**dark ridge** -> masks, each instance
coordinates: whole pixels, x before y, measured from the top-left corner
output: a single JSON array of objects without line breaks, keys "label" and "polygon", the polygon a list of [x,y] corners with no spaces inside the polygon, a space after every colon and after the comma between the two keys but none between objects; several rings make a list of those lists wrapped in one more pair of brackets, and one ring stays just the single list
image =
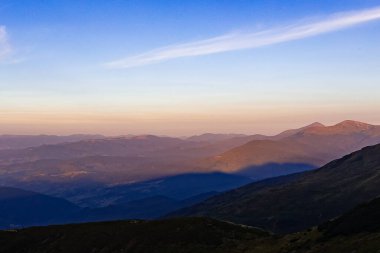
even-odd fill
[{"label": "dark ridge", "polygon": [[369,201],[380,195],[380,145],[375,145],[361,150],[329,163],[318,170],[304,173],[295,180],[271,185],[267,185],[263,182],[255,183],[218,195],[191,207],[174,212],[171,216],[205,216],[263,228],[278,233],[283,233],[299,231],[322,223],[341,215],[364,201]]}]

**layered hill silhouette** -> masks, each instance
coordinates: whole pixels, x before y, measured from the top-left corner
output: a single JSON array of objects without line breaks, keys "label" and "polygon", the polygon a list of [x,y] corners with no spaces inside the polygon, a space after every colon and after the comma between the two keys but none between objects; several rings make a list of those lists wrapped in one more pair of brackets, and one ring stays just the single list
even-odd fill
[{"label": "layered hill silhouette", "polygon": [[198,160],[227,150],[244,142],[240,137],[238,139],[224,140],[220,142],[208,142],[188,141],[177,138],[149,136],[142,136],[98,139],[53,145],[48,145],[18,150],[6,150],[0,151],[0,183],[12,186],[18,186],[22,178],[22,185],[34,190],[44,190],[33,186],[36,182],[40,185],[51,183],[80,182],[84,181],[107,184],[128,183],[189,172],[209,172],[211,171],[198,165]]},{"label": "layered hill silhouette", "polygon": [[0,185],[22,188],[61,197],[70,197],[70,200],[76,201],[80,199],[89,198],[94,189],[105,189],[110,185],[135,183],[170,176],[195,172],[208,173],[218,171],[236,174],[251,178],[256,181],[268,178],[311,170],[337,158],[366,146],[380,143],[380,127],[354,121],[345,121],[333,126],[325,126],[319,123],[315,123],[298,129],[288,130],[274,136],[221,134],[206,134],[185,139],[147,135],[141,136],[128,136],[111,138],[89,139],[74,142],[45,145],[23,149],[12,149],[0,151]]},{"label": "layered hill silhouette", "polygon": [[64,143],[82,141],[82,140],[97,139],[106,138],[101,135],[90,135],[78,134],[76,135],[61,136],[53,135],[0,135],[0,150],[19,149],[34,147],[37,147],[43,145],[48,145]]},{"label": "layered hill silhouette", "polygon": [[70,222],[100,221],[130,219],[154,219],[178,209],[195,204],[219,193],[245,184],[252,181],[250,179],[242,176],[220,173],[198,174],[192,173],[163,178],[127,185],[123,185],[105,188],[89,188],[84,195],[88,199],[80,199],[81,195],[73,191],[71,196],[64,196],[68,199],[72,199],[86,208],[81,208],[62,198],[58,198],[19,189],[6,187],[0,187],[0,228],[23,227],[38,225],[58,224]]},{"label": "layered hill silhouette", "polygon": [[[250,182],[252,178],[236,174],[254,175],[271,177],[286,165],[295,172],[299,170],[293,166],[315,166],[302,160],[276,160],[272,162],[256,163],[248,159],[244,161],[251,165],[237,169],[234,174],[220,173],[191,173],[113,186],[105,186],[96,181],[100,174],[90,179],[95,183],[83,193],[81,201],[103,207],[82,209],[63,199],[9,187],[0,187],[0,227],[12,230],[0,232],[0,252],[124,252],[262,252],[272,253],[309,252],[314,253],[331,252],[376,252],[380,246],[380,223],[378,214],[380,210],[380,143],[360,150],[328,163],[319,169],[255,182],[224,193],[218,193]],[[9,163],[1,171],[3,179],[14,173],[29,182],[39,184],[45,181],[34,181],[36,177],[26,178],[22,170],[29,170],[40,176],[45,172],[57,173],[77,172],[77,164],[69,164],[73,161],[81,161],[86,176],[89,170],[97,174],[107,167],[109,172],[116,170],[112,162],[118,158],[119,170],[123,172],[123,164],[136,159],[147,161],[147,175],[154,172],[156,161],[174,165],[186,160],[168,161],[165,154],[174,150],[184,151],[213,146],[230,139],[218,136],[205,142],[201,139],[193,141],[165,139],[167,145],[148,146],[163,137],[142,136],[133,138],[133,148],[122,146],[116,149],[132,156],[113,156],[110,145],[108,155],[95,154],[90,156],[85,152],[67,152],[69,158],[54,158],[23,161],[9,159],[12,152],[24,152],[37,150],[42,147],[20,150],[7,150],[2,153]],[[223,153],[228,153],[255,143],[282,143],[293,152],[284,153],[286,159],[294,156],[309,147],[313,154],[325,155],[329,149],[332,156],[349,149],[377,141],[379,127],[352,121],[347,121],[328,127],[316,123],[300,129],[286,131],[276,136],[265,138],[251,136],[248,142]],[[175,218],[152,221],[137,220],[91,223],[17,229],[18,227],[75,222],[110,220],[135,218],[150,219],[162,215]],[[200,158],[200,164],[218,159],[222,156],[203,158],[194,152],[186,158]],[[82,178],[74,173],[66,176],[77,183],[87,182],[87,176]],[[312,148],[310,143],[318,143],[319,139],[326,141],[324,148],[316,147]],[[231,143],[243,139],[248,136],[233,136]],[[148,155],[139,155],[144,149],[149,149]],[[264,145],[261,152],[272,150]],[[58,186],[65,181],[51,181]],[[144,142],[148,139],[150,144],[138,142],[139,137]],[[141,166],[140,161],[128,168]],[[53,171],[64,163],[61,171]],[[80,195],[72,189],[71,196]],[[203,216],[196,218],[187,218],[182,216]],[[73,143],[64,143],[56,146],[65,146]],[[89,153],[100,150],[99,146]],[[247,158],[251,154],[242,152]],[[275,236],[269,232],[281,233]],[[296,149],[298,144],[304,149]],[[31,169],[30,164],[37,165]]]},{"label": "layered hill silhouette", "polygon": [[68,159],[88,157],[103,156],[128,157],[167,157],[171,155],[172,159],[184,158],[205,157],[223,152],[229,149],[247,142],[261,137],[254,136],[234,135],[223,135],[215,140],[206,138],[205,140],[192,140],[192,138],[185,139],[150,135],[137,136],[88,139],[72,142],[44,145],[24,149],[10,150],[4,150],[0,151],[0,164],[6,165],[10,164],[30,162],[47,159]]},{"label": "layered hill silhouette", "polygon": [[361,203],[375,198],[380,195],[380,149],[380,145],[375,145],[361,150],[329,163],[317,170],[309,172],[305,172],[294,181],[288,182],[281,182],[275,185],[267,185],[263,182],[253,183],[211,198],[194,206],[177,211],[171,216],[206,216],[264,228],[274,232],[283,233],[297,231],[316,225],[338,216]]},{"label": "layered hill silhouette", "polygon": [[197,135],[186,138],[186,140],[190,141],[201,142],[207,142],[212,143],[229,140],[232,139],[246,138],[250,136],[249,135],[239,134],[220,134],[208,133],[204,133],[206,134]]}]

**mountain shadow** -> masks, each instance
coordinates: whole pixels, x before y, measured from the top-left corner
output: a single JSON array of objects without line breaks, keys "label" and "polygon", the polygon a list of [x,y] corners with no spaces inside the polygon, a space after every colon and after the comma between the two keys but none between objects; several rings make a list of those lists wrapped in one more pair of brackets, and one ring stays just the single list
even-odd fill
[{"label": "mountain shadow", "polygon": [[264,228],[274,232],[281,233],[299,231],[326,221],[340,215],[361,203],[380,196],[380,145],[375,145],[361,150],[329,163],[321,168],[316,170],[302,173],[296,180],[275,185],[265,185],[261,182],[250,184],[237,189],[226,192],[206,200],[194,206],[174,212],[171,216],[206,216]]},{"label": "mountain shadow", "polygon": [[0,187],[0,228],[23,227],[37,225],[44,225],[56,223],[63,223],[67,221],[69,216],[80,210],[80,208],[66,200],[37,193],[9,187]]},{"label": "mountain shadow", "polygon": [[296,163],[266,163],[268,164],[248,166],[242,169],[234,174],[246,176],[251,178],[255,181],[287,175],[312,170],[317,168],[313,164]]},{"label": "mountain shadow", "polygon": [[253,180],[245,176],[218,172],[213,172],[211,173],[186,173],[173,176],[163,177],[146,181],[128,184],[124,184],[100,189],[96,191],[91,195],[81,200],[81,202],[90,207],[99,207],[111,205],[123,205],[131,201],[150,198],[150,197],[161,196],[177,200],[183,200],[202,194],[212,192],[223,192],[252,182]]},{"label": "mountain shadow", "polygon": [[161,217],[165,214],[198,203],[219,193],[220,192],[209,192],[194,196],[190,198],[179,200],[163,196],[154,196],[142,199],[130,201],[124,204],[112,205],[100,208],[85,208],[71,217],[70,222],[83,222],[106,221],[116,220],[137,219],[142,219],[149,220]]}]

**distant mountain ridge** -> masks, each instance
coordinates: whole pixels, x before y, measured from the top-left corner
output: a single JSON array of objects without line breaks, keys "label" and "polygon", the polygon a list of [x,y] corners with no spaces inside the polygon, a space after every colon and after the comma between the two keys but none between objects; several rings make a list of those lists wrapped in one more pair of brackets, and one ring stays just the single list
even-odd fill
[{"label": "distant mountain ridge", "polygon": [[203,142],[213,142],[222,141],[234,138],[244,137],[248,137],[250,135],[240,134],[220,134],[210,133],[206,133],[204,134],[187,137],[186,140],[190,141]]},{"label": "distant mountain ridge", "polygon": [[77,134],[75,135],[62,136],[52,135],[0,135],[0,150],[19,149],[35,147],[43,145],[48,145],[64,143],[69,142],[74,142],[91,139],[95,139],[106,138],[102,135],[93,135]]},{"label": "distant mountain ridge", "polygon": [[270,163],[275,163],[279,164],[286,163],[304,164],[317,167],[326,164],[326,163],[367,146],[380,144],[380,126],[372,125],[355,121],[347,120],[332,126],[325,126],[319,123],[315,123],[299,129],[289,130],[272,137],[264,140],[254,140],[232,149],[212,158],[209,158],[204,161],[203,166],[226,172],[235,172],[246,168],[252,166],[264,165]]}]

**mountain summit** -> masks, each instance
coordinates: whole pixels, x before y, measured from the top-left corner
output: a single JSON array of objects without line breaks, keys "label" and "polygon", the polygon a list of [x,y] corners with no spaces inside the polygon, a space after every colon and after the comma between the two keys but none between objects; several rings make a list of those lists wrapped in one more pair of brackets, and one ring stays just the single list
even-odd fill
[{"label": "mountain summit", "polygon": [[339,123],[334,126],[332,127],[334,127],[342,129],[346,129],[361,130],[367,130],[375,127],[377,126],[373,125],[357,121],[351,120],[346,120],[344,121]]},{"label": "mountain summit", "polygon": [[218,170],[230,172],[253,170],[260,166],[271,164],[279,165],[283,164],[308,165],[318,167],[338,158],[367,146],[375,145],[380,143],[380,126],[372,125],[351,120],[347,120],[332,126],[326,126],[320,123],[316,122],[310,125],[297,129],[288,130],[283,132],[278,135],[262,140],[252,140],[242,145],[229,150],[209,161],[207,166]]}]

